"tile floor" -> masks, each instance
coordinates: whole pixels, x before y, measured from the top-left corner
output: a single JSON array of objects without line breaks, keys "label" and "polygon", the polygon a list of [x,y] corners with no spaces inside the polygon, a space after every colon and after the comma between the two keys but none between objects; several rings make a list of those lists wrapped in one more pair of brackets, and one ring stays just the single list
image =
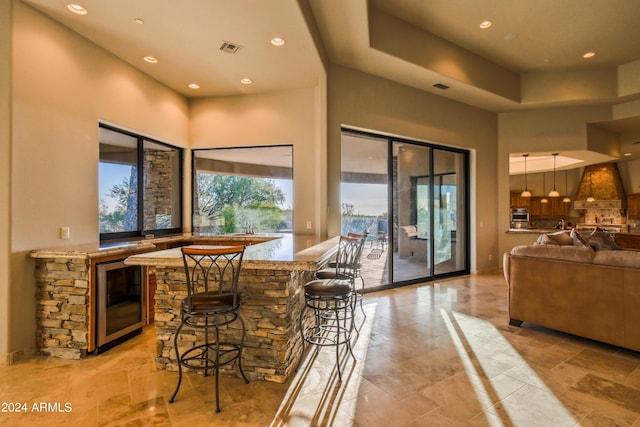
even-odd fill
[{"label": "tile floor", "polygon": [[[640,354],[525,324],[523,328],[509,327],[506,309],[506,287],[501,274],[469,276],[369,294],[365,298],[366,320],[360,315],[361,330],[354,343],[355,362],[346,352],[342,352],[343,382],[338,383],[333,351],[323,350],[314,358],[310,353],[297,375],[284,384],[253,382],[248,385],[238,378],[222,379],[222,413],[214,413],[213,378],[190,374],[174,405],[167,403],[175,384],[177,373],[156,371],[153,362],[155,347],[153,327],[146,329],[143,334],[103,354],[76,361],[36,357],[13,366],[0,368],[1,426],[106,426],[110,425],[205,426],[487,426],[640,426]],[[26,412],[13,412],[16,403],[26,405]]]}]

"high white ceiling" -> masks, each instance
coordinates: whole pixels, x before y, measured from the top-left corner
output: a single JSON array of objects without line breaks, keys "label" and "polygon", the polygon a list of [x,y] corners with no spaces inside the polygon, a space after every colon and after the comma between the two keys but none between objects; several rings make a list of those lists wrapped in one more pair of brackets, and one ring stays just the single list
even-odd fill
[{"label": "high white ceiling", "polygon": [[[227,96],[313,86],[317,84],[321,65],[303,16],[295,0],[262,1],[258,0],[74,0],[89,12],[85,15],[77,15],[69,12],[66,6],[73,0],[22,0],[55,19],[174,90],[188,97]],[[241,46],[236,54],[221,52],[220,47],[225,41]],[[282,47],[274,47],[269,41],[274,37],[284,37],[287,43]],[[149,55],[158,59],[158,63],[151,65],[142,59]],[[202,87],[196,91],[187,87],[193,81]],[[241,78],[251,78],[253,85],[240,84]],[[137,23],[136,19],[143,20],[142,24]]]},{"label": "high white ceiling", "polygon": [[[108,0],[77,0],[89,12],[83,16],[72,14],[66,8],[67,0],[21,0],[55,19],[186,97],[228,96],[314,86],[324,74],[322,58],[430,92],[492,111],[505,111],[533,107],[469,82],[458,81],[428,61],[407,60],[407,55],[421,54],[410,39],[403,39],[380,23],[391,23],[433,46],[443,46],[465,60],[495,72],[513,76],[554,74],[563,72],[586,73],[612,69],[640,59],[640,4],[635,0],[254,0]],[[640,116],[601,124],[612,131],[637,132],[640,140]],[[628,96],[623,99],[590,99],[591,103],[612,104],[640,100],[640,96]],[[236,54],[223,53],[218,47],[225,41],[243,46]],[[269,42],[274,36],[286,39],[284,47],[274,47]],[[481,30],[478,23],[487,19],[493,22],[492,28]],[[158,58],[158,64],[148,64],[142,59],[146,54]],[[432,87],[438,81],[453,87],[445,91]],[[588,59],[581,57],[587,50],[596,52],[595,57]],[[242,85],[239,79],[250,77],[254,84]],[[192,81],[201,85],[197,91],[187,88]],[[319,46],[314,41],[314,31],[319,35]]]}]

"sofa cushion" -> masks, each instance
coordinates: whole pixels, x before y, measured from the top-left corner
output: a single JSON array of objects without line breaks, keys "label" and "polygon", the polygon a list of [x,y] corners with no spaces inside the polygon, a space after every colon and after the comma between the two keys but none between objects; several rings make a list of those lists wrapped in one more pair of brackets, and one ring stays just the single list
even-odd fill
[{"label": "sofa cushion", "polygon": [[557,243],[553,240],[545,233],[541,234],[540,234],[536,241],[532,244],[537,245],[557,245]]},{"label": "sofa cushion", "polygon": [[587,238],[589,245],[594,248],[595,251],[610,250],[619,250],[621,249],[610,236],[610,235],[600,228],[596,227],[593,231]]},{"label": "sofa cushion", "polygon": [[640,251],[616,250],[601,250],[596,252],[593,259],[594,264],[614,266],[621,267],[640,268]]},{"label": "sofa cushion", "polygon": [[559,232],[551,233],[547,234],[548,237],[558,245],[562,246],[571,245],[573,244],[573,240],[569,234],[568,232],[562,231],[557,231]]},{"label": "sofa cushion", "polygon": [[583,263],[592,263],[594,256],[594,252],[591,247],[581,246],[565,245],[561,246],[557,245],[520,245],[512,248],[511,253],[512,255],[550,259],[569,261]]},{"label": "sofa cushion", "polygon": [[570,233],[570,237],[572,238],[573,244],[573,245],[578,246],[583,246],[589,248],[593,250],[589,244],[588,241],[585,236],[584,236],[579,232],[575,229],[572,229]]},{"label": "sofa cushion", "polygon": [[534,244],[539,245],[543,245],[547,244],[564,246],[563,245],[573,245],[573,240],[568,232],[562,231],[551,233],[544,233],[540,235]]}]

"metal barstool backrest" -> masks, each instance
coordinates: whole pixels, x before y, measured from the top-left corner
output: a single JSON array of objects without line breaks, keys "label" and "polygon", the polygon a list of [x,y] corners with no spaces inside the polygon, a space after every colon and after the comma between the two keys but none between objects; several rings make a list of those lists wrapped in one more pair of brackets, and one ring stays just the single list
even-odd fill
[{"label": "metal barstool backrest", "polygon": [[366,240],[368,233],[364,233],[364,234],[350,232],[350,233],[347,234],[348,237],[352,237],[359,238]]},{"label": "metal barstool backrest", "polygon": [[222,246],[218,247],[206,246],[181,247],[186,277],[187,291],[187,298],[185,302],[191,312],[193,297],[206,296],[228,301],[231,309],[239,307],[238,283],[245,246]]},{"label": "metal barstool backrest", "polygon": [[364,244],[364,239],[356,237],[341,236],[339,241],[338,250],[336,258],[336,274],[339,275],[350,276],[353,280],[355,272],[356,272]]}]

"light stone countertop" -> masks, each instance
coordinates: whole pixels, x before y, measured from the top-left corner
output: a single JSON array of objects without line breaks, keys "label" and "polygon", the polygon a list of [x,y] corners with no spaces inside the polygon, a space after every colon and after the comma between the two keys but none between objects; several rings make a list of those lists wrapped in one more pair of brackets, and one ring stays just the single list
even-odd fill
[{"label": "light stone countertop", "polygon": [[29,252],[32,258],[60,258],[91,259],[119,255],[126,256],[143,252],[130,259],[127,263],[141,265],[179,265],[183,265],[179,248],[159,250],[154,250],[158,247],[166,247],[166,244],[195,243],[216,245],[217,241],[227,245],[231,242],[241,244],[247,244],[243,262],[246,267],[267,268],[282,267],[284,263],[290,267],[312,269],[333,256],[337,249],[338,237],[330,238],[312,235],[267,233],[255,234],[237,234],[217,235],[193,233],[185,233],[177,235],[164,236],[148,239],[98,243],[55,248],[36,249]]},{"label": "light stone countertop", "polygon": [[[313,270],[330,259],[337,252],[338,236],[327,240],[319,239],[313,236],[283,234],[281,235],[273,235],[271,240],[246,246],[243,261],[243,267],[260,269]],[[149,252],[130,256],[125,260],[125,264],[132,265],[179,267],[184,266],[180,248],[173,248],[164,250]],[[229,241],[234,235],[227,235],[218,241]],[[265,235],[249,235],[249,239],[262,237]],[[215,246],[215,239],[211,239],[211,246]],[[201,247],[207,245],[202,243],[194,246]],[[242,240],[237,242],[242,245]]]}]

